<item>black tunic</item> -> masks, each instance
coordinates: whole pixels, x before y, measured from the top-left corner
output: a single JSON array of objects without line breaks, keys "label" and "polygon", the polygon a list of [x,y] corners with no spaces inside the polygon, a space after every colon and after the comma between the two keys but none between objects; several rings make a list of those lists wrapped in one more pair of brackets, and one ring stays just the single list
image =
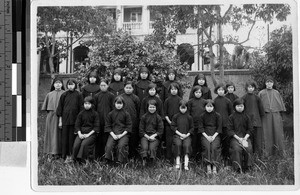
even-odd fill
[{"label": "black tunic", "polygon": [[120,81],[117,82],[117,81],[110,83],[108,90],[109,91],[115,95],[116,96],[120,95],[124,93],[124,82]]},{"label": "black tunic", "polygon": [[139,119],[140,101],[138,97],[134,94],[128,94],[124,93],[121,95],[124,99],[125,104],[124,108],[130,115],[132,123],[132,131],[138,131]]},{"label": "black tunic", "polygon": [[58,105],[56,113],[58,117],[62,117],[62,124],[65,125],[74,125],[78,114],[83,108],[83,101],[82,96],[79,91],[73,90],[75,91],[67,90],[69,91],[65,91],[61,96]]},{"label": "black tunic", "polygon": [[229,99],[232,103],[232,105],[234,101],[239,98],[236,94],[232,93],[228,93],[224,96]]},{"label": "black tunic", "polygon": [[193,119],[187,112],[183,114],[180,112],[176,114],[175,114],[172,119],[171,128],[174,132],[174,134],[177,129],[180,133],[186,134],[188,133],[193,134],[194,132],[194,124]]},{"label": "black tunic", "polygon": [[157,112],[153,113],[148,112],[142,116],[140,121],[139,128],[139,133],[140,137],[143,137],[146,133],[149,137],[150,136],[156,133],[160,139],[161,135],[162,136],[164,128],[163,121],[161,117],[162,116],[159,116]]},{"label": "black tunic", "polygon": [[[207,99],[212,99],[211,91],[210,88],[206,87],[208,86],[202,86],[198,85],[196,86],[200,86],[202,91],[202,93],[201,98],[206,100]],[[192,89],[190,92],[189,99],[190,99],[194,98],[194,94],[192,93]]]},{"label": "black tunic", "polygon": [[95,109],[97,112],[99,116],[100,122],[100,131],[102,131],[101,134],[104,130],[105,122],[105,118],[106,118],[109,112],[113,110],[114,106],[113,101],[114,103],[114,96],[111,92],[107,91],[105,92],[101,91],[97,93],[94,98],[95,102]]},{"label": "black tunic", "polygon": [[254,127],[261,127],[262,125],[261,119],[264,115],[265,113],[263,105],[261,100],[257,95],[249,93],[246,93],[242,98],[244,101],[245,108],[244,112],[249,115]]},{"label": "black tunic", "polygon": [[242,112],[243,113],[238,112],[234,112],[229,118],[229,121],[227,129],[227,135],[230,137],[234,136],[235,134],[240,137],[245,137],[246,133],[247,134],[251,135],[253,128],[252,123],[249,116],[246,113]]},{"label": "black tunic", "polygon": [[189,113],[193,118],[194,124],[194,128],[197,128],[198,126],[200,116],[205,110],[205,103],[206,103],[204,99],[200,98],[193,98],[188,101],[188,109]]},{"label": "black tunic", "polygon": [[163,102],[165,102],[166,99],[170,96],[171,96],[171,95],[168,90],[169,90],[169,87],[172,82],[173,84],[173,82],[178,84],[179,88],[178,92],[178,96],[181,97],[183,96],[183,93],[181,85],[175,80],[176,81],[172,81],[168,80],[169,81],[165,81],[163,84],[161,93],[160,97]]},{"label": "black tunic", "polygon": [[177,95],[170,95],[166,100],[164,103],[164,114],[165,118],[167,115],[172,122],[172,117],[177,113],[179,112],[179,103],[181,100],[181,98]]},{"label": "black tunic", "polygon": [[126,132],[131,133],[132,127],[132,122],[129,113],[122,108],[123,109],[119,110],[115,109],[110,112],[106,118],[105,131],[105,132],[109,133],[112,132],[117,135],[121,134],[125,131],[128,131]]},{"label": "black tunic", "polygon": [[163,104],[160,98],[155,95],[156,96],[151,96],[149,95],[143,99],[141,104],[140,111],[140,117],[141,117],[148,111],[147,104],[149,100],[155,100],[157,104],[156,109],[157,113],[163,118],[164,118],[163,108]]},{"label": "black tunic", "polygon": [[218,133],[222,133],[222,122],[221,115],[218,113],[214,111],[210,112],[210,113],[206,111],[205,112],[201,114],[199,122],[199,128],[198,133],[202,133],[201,134],[205,132],[208,136],[213,136],[216,132]]},{"label": "black tunic", "polygon": [[134,94],[138,96],[141,102],[148,94],[148,90],[147,92],[148,87],[151,82],[152,81],[150,81],[146,79],[143,79],[139,80],[135,86],[134,93]]},{"label": "black tunic", "polygon": [[93,83],[85,85],[82,89],[82,93],[83,99],[88,96],[92,96],[94,99],[94,95],[100,91],[100,89],[99,85],[95,83]]},{"label": "black tunic", "polygon": [[86,134],[91,132],[93,129],[97,134],[99,131],[99,117],[97,112],[92,109],[88,109],[90,110],[83,110],[78,114],[75,125],[75,130],[76,132],[81,131],[82,134]]},{"label": "black tunic", "polygon": [[233,112],[233,107],[231,101],[227,98],[223,96],[218,96],[214,99],[215,107],[215,111],[221,115],[222,119],[222,121],[223,127],[227,127],[228,123],[229,117]]}]

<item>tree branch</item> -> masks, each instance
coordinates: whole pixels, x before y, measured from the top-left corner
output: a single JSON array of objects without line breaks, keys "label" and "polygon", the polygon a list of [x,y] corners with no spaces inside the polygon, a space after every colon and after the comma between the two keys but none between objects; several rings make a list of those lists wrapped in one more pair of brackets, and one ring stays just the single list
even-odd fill
[{"label": "tree branch", "polygon": [[222,16],[222,20],[226,17],[231,9],[232,9],[233,5],[231,3],[228,9],[227,9],[223,17]]},{"label": "tree branch", "polygon": [[246,40],[245,40],[241,42],[239,42],[240,45],[248,41],[250,37],[250,35],[253,29],[255,24],[256,24],[256,20],[258,12],[258,8],[255,12],[254,18],[253,21],[255,22],[253,22],[251,27],[249,31],[248,30],[248,34]]},{"label": "tree branch", "polygon": [[67,46],[67,47],[63,49],[59,52],[58,52],[52,56],[55,57],[56,56],[61,52],[68,49],[69,48],[82,38],[85,34],[84,34],[81,36],[71,44]]},{"label": "tree branch", "polygon": [[246,40],[245,40],[241,42],[239,42],[240,45],[246,42],[250,39],[250,35],[253,29],[256,22],[255,20],[256,16],[254,19],[254,21],[249,31],[248,30],[248,34]]}]

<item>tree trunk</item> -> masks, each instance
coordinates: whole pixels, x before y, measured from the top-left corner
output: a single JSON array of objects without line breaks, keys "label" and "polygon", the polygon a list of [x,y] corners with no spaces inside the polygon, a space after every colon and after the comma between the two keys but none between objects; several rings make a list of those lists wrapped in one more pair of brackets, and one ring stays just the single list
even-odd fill
[{"label": "tree trunk", "polygon": [[[49,57],[48,62],[49,62],[50,72],[51,76],[54,72],[54,70],[53,57],[54,48],[52,45],[52,50],[50,51],[49,39],[48,34],[49,33],[45,32],[46,45],[47,53]],[[55,35],[52,35],[52,39],[51,42],[53,46],[53,36],[55,39]]]},{"label": "tree trunk", "polygon": [[[219,60],[220,66],[219,70],[220,78],[220,83],[223,83],[224,81],[224,63],[223,52],[223,48],[224,42],[223,44],[222,29],[222,25],[220,20],[218,23],[218,34],[219,50]],[[219,9],[219,13],[218,13],[221,18],[221,12],[220,14],[221,9]]]},{"label": "tree trunk", "polygon": [[214,86],[218,85],[217,84],[216,78],[215,75],[215,66],[214,62],[215,56],[214,57],[212,46],[209,46],[209,51],[210,61],[211,75]]},{"label": "tree trunk", "polygon": [[51,53],[49,57],[49,64],[51,72],[51,74],[55,73],[53,59],[54,58],[55,46],[56,41],[55,40],[55,35],[53,32],[52,37],[52,41],[51,39],[52,44]]}]

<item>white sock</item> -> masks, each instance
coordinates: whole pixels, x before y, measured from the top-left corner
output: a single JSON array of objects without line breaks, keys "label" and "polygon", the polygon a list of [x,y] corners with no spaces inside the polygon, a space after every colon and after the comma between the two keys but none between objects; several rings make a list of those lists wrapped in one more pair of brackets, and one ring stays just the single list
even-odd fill
[{"label": "white sock", "polygon": [[180,165],[180,156],[177,156],[176,159],[176,165]]},{"label": "white sock", "polygon": [[187,167],[188,167],[189,158],[188,155],[185,155],[184,158],[184,166]]},{"label": "white sock", "polygon": [[207,165],[207,171],[210,172],[211,172],[211,165],[209,165],[211,164]]}]

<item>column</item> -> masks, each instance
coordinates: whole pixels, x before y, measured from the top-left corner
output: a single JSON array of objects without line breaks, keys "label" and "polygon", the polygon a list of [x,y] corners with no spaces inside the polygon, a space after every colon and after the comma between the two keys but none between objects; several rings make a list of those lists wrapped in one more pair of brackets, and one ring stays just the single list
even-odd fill
[{"label": "column", "polygon": [[191,67],[191,71],[198,71],[199,70],[198,67],[198,46],[197,46],[195,47],[194,48],[194,62]]},{"label": "column", "polygon": [[149,32],[149,28],[150,16],[150,12],[147,6],[148,5],[143,5],[142,8],[142,33],[144,34],[148,34]]},{"label": "column", "polygon": [[116,15],[117,23],[116,21],[117,26],[117,30],[120,29],[124,28],[123,27],[122,24],[123,26],[123,17],[124,13],[123,6],[119,5],[117,5]]}]

